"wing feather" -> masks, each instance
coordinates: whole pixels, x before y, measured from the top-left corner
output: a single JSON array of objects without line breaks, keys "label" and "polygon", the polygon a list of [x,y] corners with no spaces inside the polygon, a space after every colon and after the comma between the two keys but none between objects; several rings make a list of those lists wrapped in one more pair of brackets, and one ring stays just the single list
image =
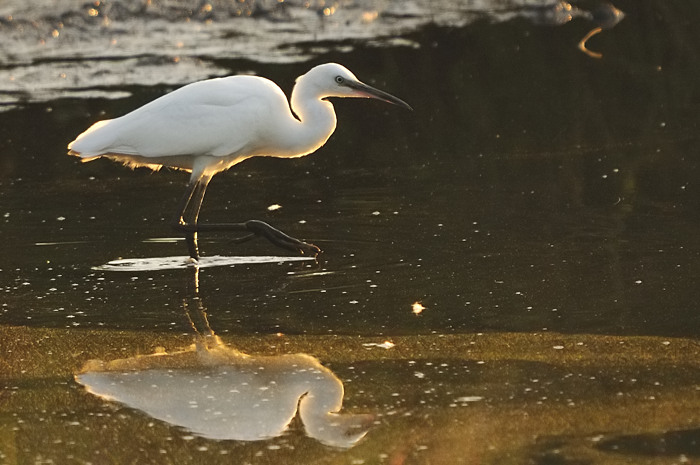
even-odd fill
[{"label": "wing feather", "polygon": [[285,95],[276,85],[267,79],[251,76],[236,76],[197,82],[179,89],[149,103],[119,118],[97,122],[73,141],[68,147],[72,153],[84,158],[93,158],[103,155],[115,154],[145,158],[154,158],[207,155],[221,157],[253,151],[264,142],[260,140],[261,131],[257,128],[260,122],[276,117],[278,112],[286,110],[291,115]]}]

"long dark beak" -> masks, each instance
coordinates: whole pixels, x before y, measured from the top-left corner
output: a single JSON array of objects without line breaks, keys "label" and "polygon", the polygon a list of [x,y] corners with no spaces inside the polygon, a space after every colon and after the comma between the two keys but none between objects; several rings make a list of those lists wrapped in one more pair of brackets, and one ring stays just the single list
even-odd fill
[{"label": "long dark beak", "polygon": [[345,85],[355,91],[358,96],[377,99],[405,108],[412,111],[412,107],[402,100],[390,94],[358,81],[354,82],[346,82]]}]

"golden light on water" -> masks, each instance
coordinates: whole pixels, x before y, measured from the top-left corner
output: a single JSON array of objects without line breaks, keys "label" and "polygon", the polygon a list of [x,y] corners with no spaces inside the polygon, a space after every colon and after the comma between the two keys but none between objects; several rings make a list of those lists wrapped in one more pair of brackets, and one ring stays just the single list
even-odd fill
[{"label": "golden light on water", "polygon": [[379,15],[378,11],[366,11],[362,13],[362,22],[367,23],[373,22],[377,19]]},{"label": "golden light on water", "polygon": [[419,302],[417,301],[412,304],[412,312],[417,315],[423,312],[424,309],[425,311],[425,307]]},{"label": "golden light on water", "polygon": [[578,48],[589,56],[593,58],[599,59],[603,57],[601,53],[589,50],[586,46],[586,42],[592,37],[602,31],[602,27],[596,27],[587,33],[581,40],[578,44]]}]

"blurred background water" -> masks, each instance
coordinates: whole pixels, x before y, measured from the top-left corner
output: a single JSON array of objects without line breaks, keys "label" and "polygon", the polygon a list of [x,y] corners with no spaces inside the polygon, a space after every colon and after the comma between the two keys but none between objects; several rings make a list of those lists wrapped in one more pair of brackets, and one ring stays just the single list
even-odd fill
[{"label": "blurred background water", "polygon": [[[43,437],[59,440],[49,455],[55,463],[98,463],[99,440],[91,436],[66,449],[61,414],[78,423],[115,409],[88,395],[70,377],[88,358],[122,358],[191,343],[192,328],[182,304],[203,303],[213,330],[243,352],[300,351],[316,356],[342,378],[353,412],[379,414],[378,424],[349,455],[302,436],[291,441],[310,455],[288,457],[289,463],[486,463],[614,463],[671,462],[698,455],[698,378],[700,177],[697,142],[700,119],[698,5],[675,1],[559,2],[535,1],[98,1],[9,1],[0,5],[0,131],[0,321],[5,335],[0,345],[6,359],[0,448],[9,463],[37,462],[44,456],[31,444]],[[168,224],[188,177],[175,171],[130,170],[106,160],[83,164],[65,155],[67,143],[96,120],[119,116],[189,81],[248,72],[271,78],[289,95],[295,78],[317,63],[342,62],[362,80],[409,101],[414,113],[369,101],[334,101],[339,122],[337,132],[317,154],[294,160],[252,159],[215,178],[204,202],[202,220],[217,222],[262,219],[325,250],[317,262],[249,264],[201,269],[197,292],[189,270],[110,271],[99,267],[115,259],[185,255],[185,243],[175,237]],[[129,450],[129,460],[158,463],[197,463],[196,449],[242,451],[238,462],[265,463],[270,443],[215,443],[183,440],[173,449],[160,440],[173,432],[161,424],[142,439],[143,455]],[[225,234],[201,237],[204,255],[265,256],[280,253],[263,240],[236,246]],[[148,422],[128,408],[103,426],[124,443],[133,422]],[[532,380],[548,380],[551,392],[509,403],[513,393],[531,392]],[[395,419],[398,398],[402,415],[435,423],[434,434]],[[543,421],[514,431],[506,427],[521,410]],[[473,439],[503,435],[507,442],[469,447],[457,439],[461,433]],[[619,405],[620,383],[635,392],[642,404]],[[446,367],[443,373],[415,370],[411,362]],[[482,397],[482,420],[472,424],[473,404]],[[575,388],[565,375],[570,372],[589,380]],[[561,359],[563,350],[589,348],[590,352]],[[535,414],[545,397],[555,405],[542,416]],[[457,422],[448,405],[468,406]],[[667,453],[659,444],[674,441],[681,445]],[[585,407],[563,413],[569,401]],[[415,301],[425,308],[418,316],[412,312]],[[438,389],[426,400],[417,393]],[[58,399],[68,407],[52,411]],[[596,27],[602,30],[579,44]]]}]

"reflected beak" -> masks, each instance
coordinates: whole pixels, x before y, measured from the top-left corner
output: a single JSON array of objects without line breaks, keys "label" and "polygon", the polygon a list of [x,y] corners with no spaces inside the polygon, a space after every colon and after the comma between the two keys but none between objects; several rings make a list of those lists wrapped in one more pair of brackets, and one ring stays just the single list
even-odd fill
[{"label": "reflected beak", "polygon": [[373,98],[405,108],[409,110],[413,110],[412,107],[402,100],[390,94],[358,81],[348,82],[345,85],[350,88],[353,89],[358,97]]}]

